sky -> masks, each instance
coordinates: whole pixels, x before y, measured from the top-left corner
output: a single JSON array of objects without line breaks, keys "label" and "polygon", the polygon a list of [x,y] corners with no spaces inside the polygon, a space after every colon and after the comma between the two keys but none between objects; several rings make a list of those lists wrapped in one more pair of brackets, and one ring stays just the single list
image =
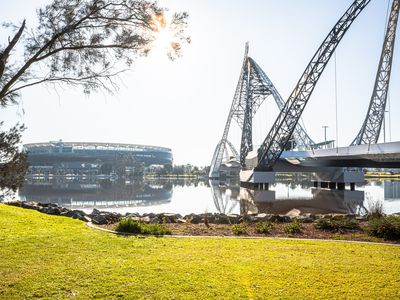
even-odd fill
[{"label": "sky", "polygon": [[[193,42],[183,49],[183,57],[172,62],[157,48],[147,57],[137,59],[130,71],[122,75],[120,89],[116,94],[97,93],[86,96],[78,89],[65,88],[56,90],[41,86],[24,89],[20,104],[0,110],[0,119],[5,121],[5,129],[17,122],[26,123],[27,129],[23,135],[23,143],[44,142],[57,140],[70,141],[133,143],[169,147],[173,152],[175,164],[191,164],[202,166],[210,164],[214,149],[221,138],[241,68],[245,42],[250,42],[250,56],[263,68],[285,100],[291,93],[309,61],[335,23],[351,4],[351,0],[164,0],[157,2],[171,11],[187,11],[190,15],[188,32]],[[317,142],[324,141],[324,130],[321,126],[327,126],[327,139],[338,140],[338,146],[348,146],[358,133],[366,114],[373,87],[383,41],[388,5],[388,0],[372,0],[352,26],[337,49],[335,70],[335,59],[331,60],[319,82],[303,114],[302,120],[309,135]],[[386,141],[400,141],[400,90],[399,85],[400,55],[397,42],[394,59],[390,93],[390,111],[386,115]],[[47,0],[1,0],[0,21],[20,23],[26,17],[29,28],[36,25],[35,10],[51,1]],[[278,113],[272,97],[261,106],[254,122],[254,137],[256,146],[265,138]],[[238,149],[240,134],[237,124],[232,123],[229,138]],[[3,27],[0,31],[0,43],[4,44],[9,34]],[[337,80],[337,100],[338,114],[336,123],[335,76]]]}]

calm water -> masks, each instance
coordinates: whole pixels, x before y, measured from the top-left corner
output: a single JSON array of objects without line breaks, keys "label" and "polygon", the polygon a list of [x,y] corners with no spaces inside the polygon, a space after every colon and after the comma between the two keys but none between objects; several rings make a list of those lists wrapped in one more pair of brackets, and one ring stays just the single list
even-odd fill
[{"label": "calm water", "polygon": [[369,181],[363,186],[357,186],[356,191],[336,191],[314,188],[307,177],[298,176],[294,178],[281,178],[267,191],[254,191],[240,187],[238,182],[215,182],[192,180],[152,180],[129,182],[114,182],[106,180],[54,180],[50,181],[40,180],[29,180],[19,194],[20,200],[55,203],[71,209],[81,209],[89,212],[94,208],[122,213],[131,212],[143,213],[148,212],[159,213],[163,212],[184,214],[195,213],[213,212],[242,214],[263,212],[267,213],[284,214],[295,208],[304,213],[347,213],[364,214],[372,202],[382,201],[386,213],[400,212],[400,181]]}]

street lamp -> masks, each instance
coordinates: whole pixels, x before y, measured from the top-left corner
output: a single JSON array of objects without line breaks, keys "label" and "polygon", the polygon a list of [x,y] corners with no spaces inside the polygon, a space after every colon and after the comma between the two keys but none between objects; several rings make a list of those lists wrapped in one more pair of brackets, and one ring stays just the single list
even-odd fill
[{"label": "street lamp", "polygon": [[386,113],[390,112],[387,110],[384,111],[383,121],[383,125],[384,139],[384,143],[386,143]]},{"label": "street lamp", "polygon": [[324,135],[325,143],[325,147],[327,147],[327,144],[326,146],[327,140],[326,131],[329,126],[324,125],[324,126],[321,127],[324,129]]}]

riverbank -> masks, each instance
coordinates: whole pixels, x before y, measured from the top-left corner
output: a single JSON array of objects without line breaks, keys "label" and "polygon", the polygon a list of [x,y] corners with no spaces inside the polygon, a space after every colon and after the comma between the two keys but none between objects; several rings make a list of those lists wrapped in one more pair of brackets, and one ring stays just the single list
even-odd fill
[{"label": "riverbank", "polygon": [[122,237],[90,229],[81,221],[68,218],[43,214],[39,212],[0,204],[0,254],[3,258],[0,262],[0,298],[10,299],[31,298],[134,298],[159,299],[163,298],[196,299],[216,299],[317,298],[399,298],[400,247],[351,243],[266,239],[205,239],[199,238],[173,239]]},{"label": "riverbank", "polygon": [[248,237],[260,237],[295,238],[326,240],[340,240],[400,244],[400,239],[386,240],[380,237],[371,236],[368,231],[369,221],[366,216],[361,216],[345,214],[301,214],[295,208],[285,215],[267,214],[263,213],[243,216],[232,214],[226,215],[221,213],[191,214],[183,216],[179,214],[163,213],[158,214],[148,213],[141,215],[137,213],[128,213],[124,214],[102,211],[95,209],[90,213],[79,210],[70,210],[56,204],[14,201],[6,204],[14,206],[37,211],[45,214],[71,218],[86,222],[92,223],[95,227],[112,231],[118,231],[117,227],[120,220],[125,219],[146,224],[159,224],[166,228],[170,234],[178,236],[206,236],[231,237],[235,236]]}]

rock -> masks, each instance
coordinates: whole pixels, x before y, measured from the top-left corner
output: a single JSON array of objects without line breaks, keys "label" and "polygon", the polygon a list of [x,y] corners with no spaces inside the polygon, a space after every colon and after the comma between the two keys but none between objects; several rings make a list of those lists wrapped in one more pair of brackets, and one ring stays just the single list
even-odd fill
[{"label": "rock", "polygon": [[306,213],[305,215],[304,213],[304,217],[311,219],[314,221],[316,220],[316,215],[310,213]]},{"label": "rock", "polygon": [[40,208],[36,202],[21,202],[21,207],[27,209],[39,210],[39,208]]},{"label": "rock", "polygon": [[69,211],[65,213],[61,213],[60,215],[73,218],[74,219],[78,219],[82,220],[86,215],[83,211],[77,210],[73,210]]},{"label": "rock", "polygon": [[268,221],[269,217],[269,215],[265,213],[259,213],[261,214],[257,214],[255,217],[256,221],[259,222],[263,222]]},{"label": "rock", "polygon": [[22,202],[18,200],[14,200],[12,201],[4,203],[11,206],[21,207],[22,203]]},{"label": "rock", "polygon": [[103,225],[108,224],[107,218],[104,216],[100,214],[96,215],[91,215],[92,222],[95,224],[99,225]]},{"label": "rock", "polygon": [[93,215],[97,215],[102,214],[100,213],[102,212],[97,209],[93,209],[92,213],[90,214]]},{"label": "rock", "polygon": [[187,215],[183,218],[185,219],[192,224],[197,224],[201,223],[202,219],[202,216],[201,215],[191,214],[189,215]]},{"label": "rock", "polygon": [[145,216],[145,217],[140,218],[140,222],[141,221],[145,223],[150,223],[151,220],[149,216]]},{"label": "rock", "polygon": [[181,218],[179,218],[178,220],[177,218],[177,223],[178,223],[182,224],[187,223],[185,219]]},{"label": "rock", "polygon": [[60,208],[56,207],[50,207],[52,206],[48,207],[47,206],[47,211],[44,213],[51,215],[60,215],[61,213],[61,212]]},{"label": "rock", "polygon": [[286,216],[293,217],[299,217],[301,215],[301,211],[295,208],[286,213]]},{"label": "rock", "polygon": [[150,222],[148,223],[155,224],[160,224],[161,223],[158,217],[153,217],[155,218],[150,218]]},{"label": "rock", "polygon": [[180,217],[181,218],[183,217],[179,214],[164,213],[159,215],[159,218],[161,218],[161,222],[164,222],[164,218],[166,223],[177,223],[177,221]]},{"label": "rock", "polygon": [[92,222],[92,219],[91,218],[87,216],[82,216],[81,214],[81,216],[77,218],[80,220],[86,222]]}]

